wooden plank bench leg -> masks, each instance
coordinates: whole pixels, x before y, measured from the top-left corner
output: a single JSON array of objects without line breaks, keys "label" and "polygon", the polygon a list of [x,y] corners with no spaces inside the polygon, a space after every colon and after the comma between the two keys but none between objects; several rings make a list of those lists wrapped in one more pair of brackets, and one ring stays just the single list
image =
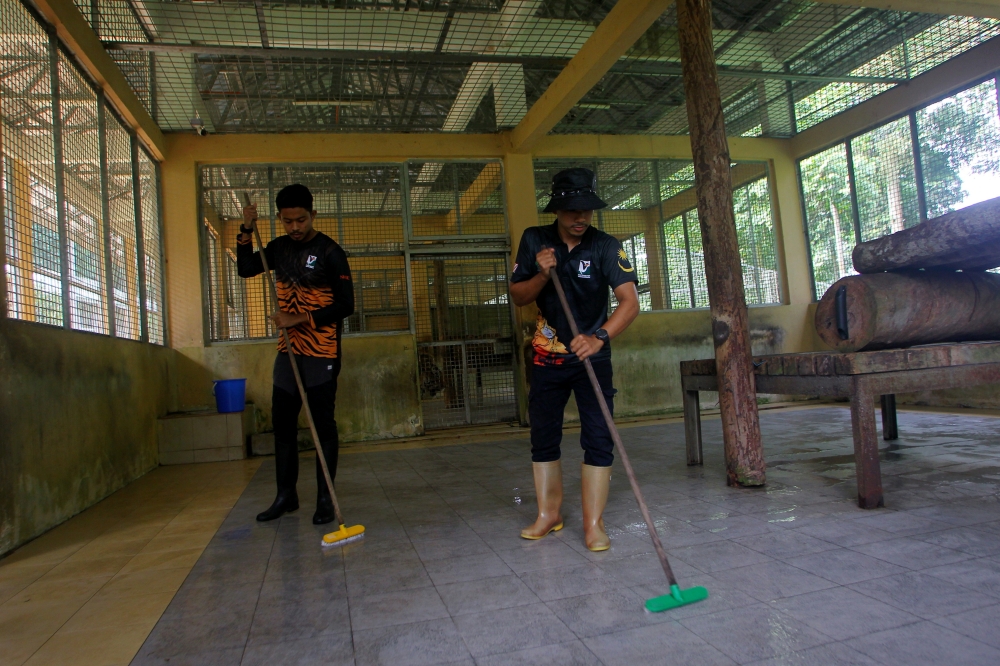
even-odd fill
[{"label": "wooden plank bench leg", "polygon": [[699,391],[684,389],[683,403],[684,413],[684,420],[687,460],[688,466],[703,464],[702,436],[700,414]]},{"label": "wooden plank bench leg", "polygon": [[883,440],[890,441],[898,439],[898,427],[895,396],[894,394],[881,395],[881,407],[883,430]]},{"label": "wooden plank bench leg", "polygon": [[884,505],[878,450],[878,439],[874,409],[874,395],[863,377],[855,376],[851,380],[851,393],[850,398],[858,493],[858,503],[861,508],[873,509]]}]

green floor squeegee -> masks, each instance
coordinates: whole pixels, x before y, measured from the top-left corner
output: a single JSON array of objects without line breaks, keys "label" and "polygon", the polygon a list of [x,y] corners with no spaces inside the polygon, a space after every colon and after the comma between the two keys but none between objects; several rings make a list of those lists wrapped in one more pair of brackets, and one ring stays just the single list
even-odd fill
[{"label": "green floor squeegee", "polygon": [[[585,359],[584,364],[602,412],[620,456],[643,518],[647,526],[656,552],[670,587],[670,593],[648,599],[645,604],[646,611],[654,612],[662,612],[707,599],[709,595],[707,588],[697,586],[681,590],[669,563],[635,476],[634,472],[594,371],[590,359]],[[555,267],[550,274],[574,338],[580,334]]]}]

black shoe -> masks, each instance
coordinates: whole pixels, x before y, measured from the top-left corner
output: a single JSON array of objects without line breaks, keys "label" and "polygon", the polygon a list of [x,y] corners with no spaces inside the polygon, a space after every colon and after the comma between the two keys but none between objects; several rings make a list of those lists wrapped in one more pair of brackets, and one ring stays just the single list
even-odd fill
[{"label": "black shoe", "polygon": [[320,497],[317,501],[317,507],[312,519],[313,525],[318,525],[327,524],[335,520],[335,514],[332,502],[329,497]]},{"label": "black shoe", "polygon": [[299,506],[297,495],[294,490],[279,490],[275,499],[271,506],[265,511],[256,515],[256,520],[260,522],[270,521],[278,518],[285,513],[297,510]]}]

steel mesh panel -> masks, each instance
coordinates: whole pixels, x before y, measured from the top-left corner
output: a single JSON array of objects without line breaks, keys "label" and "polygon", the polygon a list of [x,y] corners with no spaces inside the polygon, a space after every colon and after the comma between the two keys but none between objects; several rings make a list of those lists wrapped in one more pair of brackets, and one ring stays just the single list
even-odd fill
[{"label": "steel mesh panel", "polygon": [[157,344],[165,344],[164,294],[163,289],[164,281],[159,197],[160,197],[158,173],[155,163],[144,150],[140,149],[138,156],[138,173],[140,192],[144,257],[144,271],[148,341]]},{"label": "steel mesh panel", "polygon": [[[856,242],[871,240],[916,225],[921,219],[921,192],[925,198],[926,216],[930,218],[996,196],[996,178],[1000,171],[1000,120],[995,79],[990,79],[872,130],[798,162],[807,221],[814,281],[817,299],[839,278],[854,273],[850,253]],[[915,165],[913,127],[919,136],[920,171]]]},{"label": "steel mesh panel", "polygon": [[59,75],[64,189],[69,268],[70,328],[98,333],[108,333],[107,310],[104,294],[106,290],[100,154],[100,133],[98,123],[97,97],[90,85],[61,52],[59,58]]},{"label": "steel mesh panel", "polygon": [[850,142],[853,156],[854,174],[854,186],[857,194],[861,241],[867,241],[914,226],[920,222],[913,152],[913,146],[908,118],[901,118],[857,137]]},{"label": "steel mesh panel", "polygon": [[[121,0],[75,0],[165,130],[188,130],[191,118],[200,117],[211,132],[298,131],[492,131],[515,126],[613,7],[614,2],[526,0],[456,2],[447,0],[407,3],[299,0],[289,2],[148,0],[140,4]],[[712,3],[716,49],[727,129],[734,136],[789,136],[916,75],[999,33],[1000,21],[848,7],[791,0],[736,0]],[[675,11],[672,6],[560,122],[555,132],[682,134],[687,128]],[[152,54],[152,66],[124,57],[126,52]]]},{"label": "steel mesh panel", "polygon": [[328,3],[305,0],[286,2],[206,2],[150,0],[141,4],[104,0],[95,8],[77,1],[112,53],[135,52],[154,53],[156,117],[164,129],[188,130],[191,117],[201,117],[209,131],[486,131],[515,126],[526,111],[524,62],[553,62],[557,71],[573,56],[614,3],[585,1],[555,3],[532,0],[407,2],[403,12],[396,4],[373,2]]},{"label": "steel mesh panel", "polygon": [[411,258],[415,316],[424,421],[427,428],[512,421],[517,419],[511,310],[508,298],[508,275],[506,257],[502,255],[418,255]]},{"label": "steel mesh panel", "polygon": [[[837,41],[827,40],[828,50],[821,57],[836,58],[851,65],[849,76],[910,79],[983,42],[1000,34],[1000,20],[953,16],[946,17],[933,15],[892,12],[876,12],[873,17],[881,20],[884,13],[894,25],[881,28],[872,22],[861,22]],[[871,83],[842,81],[828,84],[806,95],[796,94],[795,108],[798,132],[803,130],[893,87],[892,83]],[[813,57],[819,57],[819,47],[813,47]]]},{"label": "steel mesh panel", "polygon": [[781,303],[780,288],[769,185],[766,177],[733,189],[735,219],[744,281],[745,297],[748,304],[772,304]]},{"label": "steel mesh panel", "polygon": [[55,184],[55,157],[52,118],[52,86],[48,36],[22,6],[14,0],[0,0],[0,39],[2,43],[2,68],[0,72],[0,108],[3,120],[4,217],[6,244],[6,278],[8,295],[8,317],[57,325],[63,325],[61,257]]},{"label": "steel mesh panel", "polygon": [[268,168],[255,166],[233,166],[229,167],[203,167],[201,173],[201,218],[207,266],[206,300],[208,305],[209,339],[214,341],[276,337],[277,333],[268,317],[276,309],[265,277],[261,275],[248,279],[239,278],[236,262],[236,236],[241,223],[245,195],[258,205],[258,230],[265,245],[282,231],[278,232]]},{"label": "steel mesh panel", "polygon": [[275,337],[277,333],[268,318],[274,309],[264,275],[244,280],[237,275],[235,241],[242,214],[244,192],[257,203],[260,216],[258,225],[264,244],[285,232],[274,208],[274,197],[286,184],[301,183],[310,188],[318,214],[313,227],[334,239],[349,253],[355,296],[355,313],[344,322],[344,334],[410,330],[404,251],[405,231],[400,190],[400,167],[396,165],[319,164],[302,166],[270,165],[202,167],[202,212],[208,266],[206,287],[212,341]]},{"label": "steel mesh panel", "polygon": [[850,191],[846,146],[839,144],[799,163],[815,289],[815,298],[820,298],[834,282],[847,275],[855,274],[851,258],[851,253],[856,242]]},{"label": "steel mesh panel", "polygon": [[693,302],[689,244],[687,232],[686,214],[682,213],[663,221],[663,233],[665,273],[668,299],[666,303],[666,309],[684,309],[694,307]]},{"label": "steel mesh panel", "polygon": [[412,234],[414,238],[431,238],[473,236],[501,236],[507,233],[502,186],[502,167],[499,161],[482,162],[409,162],[409,198],[412,217]]},{"label": "steel mesh panel", "polygon": [[[593,224],[618,238],[636,271],[641,311],[708,307],[708,300],[700,228],[698,223],[693,164],[686,160],[577,160],[549,159],[534,161],[536,197],[540,224],[550,224],[555,216],[540,212],[548,204],[552,175],[563,169],[582,166],[593,169],[597,175],[597,192],[609,207],[595,212]],[[734,185],[734,209],[742,262],[747,302],[751,304],[780,303],[780,287],[767,167],[764,163],[733,163],[731,173]],[[609,297],[611,309],[616,306],[615,299]]]},{"label": "steel mesh panel", "polygon": [[915,113],[920,143],[920,154],[927,207],[927,217],[931,218],[997,196],[997,177],[1000,172],[1000,120],[996,80],[992,79],[939,102]]},{"label": "steel mesh panel", "polygon": [[108,198],[112,276],[115,310],[116,336],[138,340],[141,332],[138,261],[131,147],[132,138],[120,120],[108,112],[105,116],[108,163]]},{"label": "steel mesh panel", "polygon": [[153,66],[154,58],[153,54],[109,50],[108,53],[118,66],[124,75],[129,86],[154,120],[157,120],[157,110],[154,99]]}]

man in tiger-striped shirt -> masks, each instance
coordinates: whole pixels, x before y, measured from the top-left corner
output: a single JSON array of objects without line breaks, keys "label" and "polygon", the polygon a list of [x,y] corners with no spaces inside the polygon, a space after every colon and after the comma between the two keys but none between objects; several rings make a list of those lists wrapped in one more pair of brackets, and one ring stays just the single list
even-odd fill
[{"label": "man in tiger-striped shirt", "polygon": [[[335,479],[339,445],[334,412],[338,377],[341,367],[340,339],[342,321],[354,312],[354,296],[350,268],[344,250],[329,237],[313,228],[316,213],[311,192],[304,185],[294,184],[283,188],[276,197],[276,207],[286,234],[271,241],[264,250],[268,266],[274,271],[280,309],[272,318],[277,327],[286,328],[309,400],[309,404],[331,476]],[[277,495],[269,509],[257,515],[257,521],[270,521],[299,508],[296,487],[298,475],[298,418],[302,403],[283,338],[279,338],[278,352],[273,369],[272,416],[274,430]],[[261,255],[252,248],[252,228],[241,225],[237,248],[238,272],[242,278],[252,278],[264,271]],[[316,466],[318,494],[313,524],[325,524],[334,520],[333,506],[317,455]],[[257,219],[256,204],[251,204],[242,210],[246,225]]]}]

